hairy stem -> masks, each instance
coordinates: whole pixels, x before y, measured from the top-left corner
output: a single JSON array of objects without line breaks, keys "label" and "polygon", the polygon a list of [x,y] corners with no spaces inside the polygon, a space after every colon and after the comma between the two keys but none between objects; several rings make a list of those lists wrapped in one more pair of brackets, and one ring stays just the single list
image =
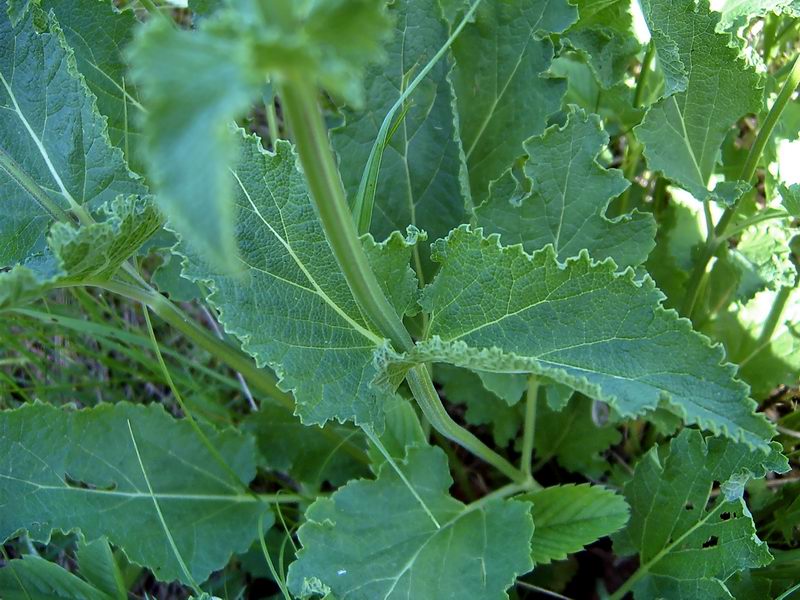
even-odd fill
[{"label": "hairy stem", "polygon": [[[764,150],[772,135],[781,115],[791,99],[794,92],[800,83],[800,60],[796,57],[792,68],[782,88],[768,114],[749,153],[739,179],[749,183],[753,179]],[[740,198],[736,203],[726,209],[714,228],[713,235],[708,236],[705,245],[691,274],[682,306],[682,314],[690,318],[697,302],[701,285],[710,260],[727,237],[727,229],[735,217],[742,203]]]}]

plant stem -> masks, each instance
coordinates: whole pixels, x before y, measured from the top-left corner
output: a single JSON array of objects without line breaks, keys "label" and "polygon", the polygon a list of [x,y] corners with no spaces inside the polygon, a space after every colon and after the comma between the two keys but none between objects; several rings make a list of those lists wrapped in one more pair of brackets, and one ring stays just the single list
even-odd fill
[{"label": "plant stem", "polygon": [[[408,372],[407,381],[414,397],[428,420],[437,431],[447,438],[463,447],[475,455],[496,468],[515,482],[520,483],[526,482],[529,478],[526,474],[514,467],[511,463],[488,447],[470,432],[457,424],[446,411],[434,387],[425,365],[417,365]],[[533,487],[542,487],[535,483]]]},{"label": "plant stem", "polygon": [[413,341],[386,297],[369,265],[346,201],[343,186],[331,151],[326,129],[318,106],[316,90],[311,82],[296,77],[283,86],[281,96],[283,105],[294,136],[308,186],[327,239],[354,297],[366,316],[379,331],[389,339],[397,351],[409,351],[413,346]]},{"label": "plant stem", "polygon": [[539,386],[538,378],[534,375],[529,375],[528,386],[526,396],[526,405],[523,436],[521,462],[520,468],[525,475],[530,477],[532,472],[532,460],[534,445],[535,424],[536,418],[537,401]]},{"label": "plant stem", "polygon": [[[627,136],[628,143],[627,150],[624,161],[623,174],[628,181],[632,182],[637,172],[642,153],[642,147],[631,131]],[[642,103],[642,97],[644,93],[647,77],[650,71],[655,54],[655,47],[651,39],[642,61],[633,100],[633,104],[634,108],[639,108]],[[618,210],[619,214],[627,214],[632,185],[623,192],[618,205]]]},{"label": "plant stem", "polygon": [[276,110],[275,105],[274,98],[271,98],[265,105],[266,115],[270,138],[271,145],[274,148],[276,142],[280,137]]},{"label": "plant stem", "polygon": [[[796,57],[789,74],[782,88],[768,114],[749,153],[739,179],[748,183],[752,181],[765,148],[771,138],[775,128],[783,112],[800,82],[800,57]],[[708,236],[704,247],[690,277],[681,310],[683,315],[690,318],[695,307],[699,294],[700,286],[703,280],[709,262],[723,241],[727,239],[727,229],[735,217],[742,203],[741,198],[735,203],[726,209],[714,229],[713,234]]]},{"label": "plant stem", "polygon": [[771,340],[780,322],[783,313],[793,290],[791,287],[782,287],[777,294],[774,301],[755,346],[759,349],[765,347]]},{"label": "plant stem", "polygon": [[[413,340],[383,292],[368,262],[353,222],[319,108],[315,89],[310,82],[297,78],[285,82],[281,95],[288,121],[293,131],[305,177],[329,244],[346,279],[354,298],[372,324],[389,340],[397,351],[406,352],[414,348]],[[407,380],[415,399],[432,426],[443,435],[492,465],[516,482],[528,481],[527,477],[504,458],[484,444],[473,434],[457,424],[447,413],[439,398],[425,364],[419,365],[408,371]]]}]

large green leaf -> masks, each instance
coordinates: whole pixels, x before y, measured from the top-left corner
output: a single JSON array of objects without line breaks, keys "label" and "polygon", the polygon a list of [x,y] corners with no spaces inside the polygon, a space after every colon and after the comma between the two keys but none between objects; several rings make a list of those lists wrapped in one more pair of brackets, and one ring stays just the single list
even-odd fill
[{"label": "large green leaf", "polygon": [[737,49],[729,45],[731,35],[714,31],[720,16],[709,11],[707,0],[702,0],[698,6],[694,0],[644,0],[643,9],[667,83],[665,97],[650,108],[643,122],[634,131],[644,146],[644,153],[650,167],[661,172],[702,201],[709,195],[707,187],[719,155],[721,145],[729,129],[746,113],[759,113],[762,106],[762,89],[761,78],[752,67],[747,66]]},{"label": "large green leaf", "polygon": [[628,520],[629,508],[624,498],[610,490],[601,486],[568,484],[549,487],[540,491],[522,496],[533,503],[532,513],[534,521],[535,533],[532,544],[532,557],[536,564],[547,564],[554,560],[562,560],[569,554],[580,551],[587,545],[622,528]]},{"label": "large green leaf", "polygon": [[433,258],[442,264],[436,279],[425,290],[420,304],[430,315],[428,340],[418,343],[415,360],[433,360],[494,372],[531,372],[568,385],[590,397],[610,403],[623,416],[644,415],[662,405],[692,423],[764,449],[774,430],[763,416],[754,414],[755,403],[748,398],[748,387],[736,379],[734,366],[723,363],[723,349],[711,345],[708,339],[692,331],[690,323],[660,306],[663,296],[648,277],[637,283],[631,270],[617,274],[613,262],[594,263],[585,253],[560,265],[551,246],[531,256],[519,246],[501,247],[496,236],[486,237],[463,226],[435,244]]},{"label": "large green leaf", "polygon": [[771,560],[767,545],[758,539],[750,513],[742,498],[744,483],[751,477],[762,478],[767,471],[786,472],[789,466],[774,444],[770,455],[752,451],[746,446],[715,438],[705,439],[699,431],[686,429],[667,446],[653,448],[637,463],[632,480],[625,486],[624,493],[631,507],[630,524],[615,537],[615,550],[622,555],[639,553],[640,568],[646,571],[633,588],[637,600],[652,598],[731,598],[723,582],[737,571],[767,565]]},{"label": "large green leaf", "polygon": [[121,265],[161,228],[162,218],[155,208],[151,197],[131,196],[127,198],[119,197],[108,206],[103,206],[98,212],[106,220],[78,227],[59,222],[53,225],[47,238],[48,248],[40,254],[14,267],[8,272],[0,273],[0,309],[31,300],[50,288],[72,284],[95,284],[109,279],[117,272]]},{"label": "large green leaf", "polygon": [[[305,424],[321,424],[332,418],[373,424],[379,429],[382,422],[382,394],[370,386],[375,373],[373,353],[386,342],[361,313],[338,266],[315,213],[289,142],[277,142],[275,155],[265,152],[255,138],[240,138],[241,155],[231,177],[236,186],[235,201],[237,240],[240,251],[240,268],[234,273],[217,270],[184,242],[178,249],[188,257],[183,274],[193,280],[207,282],[213,291],[208,300],[220,311],[220,319],[227,330],[241,339],[245,350],[254,356],[259,365],[269,365],[282,378],[281,387],[294,391],[299,414]],[[367,237],[363,242],[373,269],[399,314],[404,314],[414,307],[417,284],[409,265],[414,235],[408,240],[396,232],[382,245]]]},{"label": "large green leaf", "polygon": [[5,600],[113,600],[120,597],[109,595],[60,566],[35,555],[28,555],[23,559],[11,560],[0,567],[0,596]]},{"label": "large green leaf", "polygon": [[487,197],[490,182],[500,177],[523,152],[522,143],[531,136],[541,133],[546,126],[548,116],[558,110],[566,87],[564,82],[549,77],[547,72],[553,57],[553,44],[546,37],[549,32],[562,32],[576,20],[576,10],[565,0],[506,0],[495,2],[484,2],[476,12],[475,22],[465,27],[452,47],[456,65],[452,77],[457,100],[461,137],[469,171],[469,182],[474,203],[479,204]]},{"label": "large green leaf", "polygon": [[33,23],[35,9],[31,9],[17,26],[12,26],[5,10],[0,10],[0,146],[0,196],[3,208],[0,212],[0,266],[10,266],[44,251],[49,227],[54,220],[68,220],[67,212],[71,207],[83,205],[91,212],[121,195],[143,194],[147,191],[128,171],[121,152],[110,145],[105,119],[98,113],[94,100],[77,71],[75,59],[55,21],[46,21],[47,31],[38,34]]},{"label": "large green leaf", "polygon": [[141,139],[140,123],[143,109],[139,102],[136,88],[127,77],[127,66],[123,57],[123,51],[131,41],[138,23],[132,10],[117,10],[111,0],[40,0],[42,10],[54,12],[68,44],[74,52],[77,67],[96,99],[99,112],[107,118],[109,139],[113,145],[123,150],[130,166],[137,173],[142,173]]},{"label": "large green leaf", "polygon": [[[122,403],[77,411],[36,404],[0,413],[0,438],[9,450],[0,456],[0,541],[26,530],[33,539],[46,542],[53,530],[79,530],[89,541],[104,536],[124,550],[129,559],[151,569],[159,580],[189,582],[180,561],[196,581],[202,581],[226,564],[232,552],[245,552],[256,536],[258,517],[269,514],[267,506],[241,491],[241,483],[211,455],[187,422],[173,420],[160,405],[141,406]],[[248,482],[255,476],[255,447],[252,439],[231,431],[206,434],[241,482]]]},{"label": "large green leaf", "polygon": [[577,255],[583,249],[587,249],[592,257],[599,260],[610,257],[620,266],[635,266],[643,262],[654,245],[656,226],[652,216],[636,212],[613,220],[604,216],[609,203],[629,186],[620,170],[603,168],[597,161],[597,156],[608,142],[608,135],[603,131],[598,117],[578,111],[570,114],[566,125],[562,129],[555,125],[540,136],[526,141],[524,147],[529,157],[524,167],[524,174],[532,180],[533,191],[526,197],[516,199],[514,190],[519,185],[511,171],[492,184],[489,199],[475,210],[477,223],[489,233],[499,233],[504,244],[521,243],[526,251],[531,253],[553,243],[560,261]]},{"label": "large green leaf", "polygon": [[506,597],[503,591],[520,575],[531,569],[530,541],[533,530],[529,503],[497,499],[464,505],[447,494],[451,482],[444,453],[437,448],[412,448],[401,468],[419,497],[413,494],[389,465],[383,465],[377,480],[352,482],[328,498],[318,499],[306,512],[307,520],[297,533],[303,547],[289,570],[289,586],[296,595],[328,589],[338,597],[356,600],[415,598],[493,600]]},{"label": "large green leaf", "polygon": [[[453,227],[465,221],[465,203],[461,185],[462,158],[457,136],[451,87],[447,79],[450,66],[445,59],[439,61],[408,101],[408,108],[384,152],[377,187],[371,231],[380,239],[411,224],[425,231],[434,239],[445,235]],[[368,68],[365,81],[366,103],[362,111],[345,110],[345,126],[332,130],[332,141],[339,156],[342,179],[350,197],[356,196],[366,163],[384,117],[407,85],[448,39],[448,31],[435,0],[398,0],[389,7],[395,24],[394,36],[387,48],[388,63]]]}]

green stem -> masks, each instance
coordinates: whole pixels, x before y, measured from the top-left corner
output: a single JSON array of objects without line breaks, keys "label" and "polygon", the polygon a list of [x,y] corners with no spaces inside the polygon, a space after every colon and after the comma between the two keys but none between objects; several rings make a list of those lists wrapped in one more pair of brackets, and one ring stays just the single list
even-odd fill
[{"label": "green stem", "polygon": [[[627,135],[628,143],[627,150],[624,161],[623,174],[628,181],[632,182],[636,174],[641,159],[642,151],[642,147],[632,132]],[[634,95],[633,104],[634,108],[639,108],[642,103],[642,98],[646,85],[647,77],[650,71],[655,54],[655,46],[651,40],[643,58]],[[624,214],[628,212],[628,208],[632,186],[631,184],[623,193],[618,204],[618,210],[619,214]]]},{"label": "green stem", "polygon": [[324,123],[318,106],[316,90],[311,82],[298,77],[284,83],[281,95],[283,105],[295,139],[297,149],[311,195],[330,246],[357,302],[373,325],[392,342],[397,351],[409,351],[413,346],[413,341],[386,297],[369,265],[346,201],[343,186],[333,157]]},{"label": "green stem", "polygon": [[14,159],[0,147],[0,170],[4,171],[24,189],[28,192],[34,201],[55,220],[67,223],[73,223],[66,212],[54,202],[50,198],[44,191],[14,160]]},{"label": "green stem", "polygon": [[270,138],[271,145],[274,148],[276,141],[280,139],[280,136],[274,98],[271,98],[265,105],[266,115]]},{"label": "green stem", "polygon": [[386,114],[370,153],[358,190],[352,212],[357,224],[358,232],[361,236],[369,232],[377,187],[377,182],[384,150],[392,133],[392,125],[396,112],[406,105],[406,101],[437,63],[446,53],[466,25],[472,18],[482,0],[476,0],[445,43],[401,94],[399,98]]},{"label": "green stem", "polygon": [[793,288],[789,287],[782,287],[777,294],[774,300],[771,308],[756,344],[757,348],[765,347],[771,340],[781,320],[783,313],[791,295]]},{"label": "green stem", "polygon": [[526,396],[526,405],[523,436],[521,462],[520,468],[525,475],[531,477],[532,461],[533,453],[537,403],[539,384],[538,378],[534,375],[529,375],[528,386]]},{"label": "green stem", "polygon": [[[317,101],[316,89],[309,82],[298,77],[285,82],[281,95],[288,122],[294,134],[298,152],[310,192],[329,244],[355,299],[367,317],[383,336],[389,339],[397,351],[406,352],[414,348],[413,340],[381,289],[367,259],[350,213]],[[433,427],[443,435],[492,465],[516,482],[526,481],[526,477],[504,458],[489,448],[470,432],[460,426],[448,415],[439,398],[427,369],[424,365],[419,365],[408,372],[407,380],[416,400]]]},{"label": "green stem", "polygon": [[526,474],[514,467],[511,463],[488,447],[470,432],[459,425],[451,418],[443,406],[425,366],[420,364],[410,370],[407,376],[407,382],[424,415],[435,429],[445,437],[458,444],[497,469],[514,481],[521,484],[530,479]]},{"label": "green stem", "polygon": [[[739,179],[749,183],[754,177],[765,147],[771,138],[775,128],[784,110],[788,104],[794,92],[800,84],[800,57],[796,57],[790,72],[782,88],[768,114],[749,153]],[[689,279],[681,311],[684,316],[691,318],[694,309],[698,298],[701,284],[709,262],[719,247],[727,237],[727,230],[741,206],[742,202],[741,198],[735,203],[726,209],[714,229],[713,235],[708,236],[705,245]]]}]

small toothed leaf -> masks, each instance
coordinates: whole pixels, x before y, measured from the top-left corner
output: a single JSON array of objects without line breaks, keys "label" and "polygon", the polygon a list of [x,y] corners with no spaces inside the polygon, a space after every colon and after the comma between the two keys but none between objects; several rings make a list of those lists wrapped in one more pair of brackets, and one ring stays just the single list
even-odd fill
[{"label": "small toothed leaf", "polygon": [[628,520],[630,509],[623,497],[604,487],[586,484],[576,485],[569,484],[550,487],[537,492],[526,494],[523,498],[533,503],[532,513],[534,521],[535,533],[532,544],[532,557],[536,564],[548,564],[552,561],[565,559],[568,554],[580,551],[587,545],[622,528]]}]

